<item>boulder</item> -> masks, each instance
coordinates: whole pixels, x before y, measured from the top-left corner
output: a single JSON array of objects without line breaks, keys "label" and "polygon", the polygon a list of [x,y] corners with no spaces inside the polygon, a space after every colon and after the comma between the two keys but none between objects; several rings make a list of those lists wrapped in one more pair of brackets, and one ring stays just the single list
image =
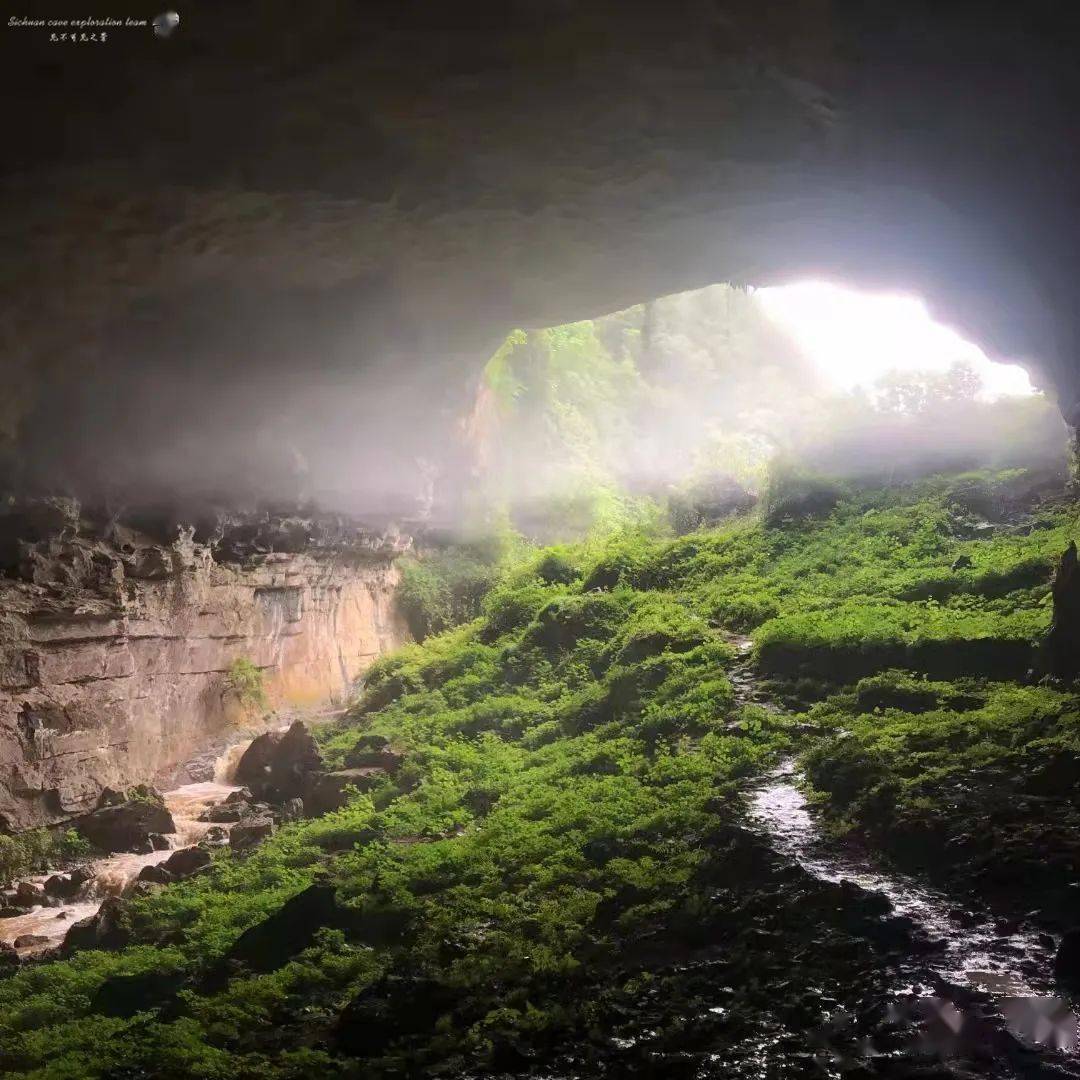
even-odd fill
[{"label": "boulder", "polygon": [[147,837],[153,851],[167,850],[170,846],[168,839],[160,833],[150,833]]},{"label": "boulder", "polygon": [[49,944],[49,938],[41,935],[29,934],[23,934],[15,938],[13,944],[16,949],[30,948],[44,946]]},{"label": "boulder", "polygon": [[288,799],[302,796],[312,776],[322,771],[322,761],[318,746],[302,721],[297,721],[284,733],[273,732],[262,735],[255,739],[243,754],[236,768],[235,777],[238,782],[249,788],[255,798],[279,803]]},{"label": "boulder", "polygon": [[29,907],[43,905],[46,898],[45,889],[40,885],[24,881],[17,884],[15,890],[17,904]]},{"label": "boulder", "polygon": [[274,823],[270,816],[247,819],[235,825],[229,833],[229,844],[233,851],[248,850],[256,846],[271,835],[274,829]]},{"label": "boulder", "polygon": [[1063,936],[1056,952],[1054,969],[1057,977],[1074,984],[1080,984],[1080,926],[1068,930]]},{"label": "boulder", "polygon": [[185,977],[182,973],[171,973],[154,970],[136,974],[111,976],[102,982],[92,998],[90,1011],[95,1014],[116,1017],[130,1017],[140,1012],[159,1007],[175,999],[176,994],[183,984]]},{"label": "boulder", "polygon": [[150,833],[174,833],[176,829],[174,821],[164,803],[150,798],[137,798],[121,804],[99,809],[76,821],[76,828],[81,835],[101,850],[109,852],[131,852],[148,853],[154,849],[150,839]]},{"label": "boulder", "polygon": [[200,846],[211,847],[220,847],[227,846],[229,841],[229,833],[218,825],[215,825],[208,829],[200,841]]},{"label": "boulder", "polygon": [[176,850],[161,867],[175,878],[185,878],[190,876],[210,865],[212,860],[208,852],[197,846]]},{"label": "boulder", "polygon": [[105,899],[97,913],[72,925],[65,936],[62,949],[66,955],[79,949],[118,949],[124,947],[130,939],[130,933],[124,925],[123,917],[126,904],[120,897],[110,896]]},{"label": "boulder", "polygon": [[336,901],[335,889],[328,884],[316,883],[287,900],[276,912],[245,931],[239,936],[219,966],[208,978],[208,989],[227,977],[230,970],[238,963],[254,972],[265,973],[278,969],[311,944],[317,932],[324,927],[342,926],[344,916]]},{"label": "boulder", "polygon": [[159,884],[168,884],[175,880],[173,875],[162,864],[154,864],[143,867],[138,875],[137,882],[149,882]]},{"label": "boulder", "polygon": [[[243,753],[235,769],[233,779],[242,785],[241,791],[255,792],[261,790],[270,783],[276,751],[282,736],[279,732],[267,732],[255,738]],[[230,793],[234,797],[240,793]]]},{"label": "boulder", "polygon": [[238,822],[251,808],[246,804],[237,803],[230,805],[220,804],[210,807],[200,815],[198,820],[218,824],[226,824]]},{"label": "boulder", "polygon": [[305,808],[303,799],[299,798],[292,798],[285,800],[281,807],[280,814],[280,819],[282,823],[286,823],[301,820],[305,815]]},{"label": "boulder", "polygon": [[44,884],[44,893],[62,900],[70,900],[76,898],[86,884],[93,880],[94,874],[86,868],[77,868],[66,875],[52,875]]},{"label": "boulder", "polygon": [[367,791],[377,785],[387,774],[380,768],[355,768],[336,771],[312,777],[304,794],[303,803],[305,812],[308,817],[315,817],[341,808],[347,803],[349,789],[354,788],[360,791]]},{"label": "boulder", "polygon": [[351,749],[346,753],[344,761],[347,768],[379,768],[390,774],[394,774],[400,769],[404,755],[392,749],[389,742],[385,737],[374,735],[368,735],[360,737]]},{"label": "boulder", "polygon": [[250,789],[246,787],[241,787],[228,794],[224,800],[225,805],[230,805],[236,803],[249,803],[254,800],[254,796]]},{"label": "boulder", "polygon": [[18,953],[14,945],[5,941],[0,941],[0,967],[17,965],[20,960]]},{"label": "boulder", "polygon": [[1053,618],[1042,647],[1041,666],[1046,673],[1064,679],[1073,679],[1080,675],[1080,564],[1075,541],[1071,541],[1059,561],[1052,586]]}]

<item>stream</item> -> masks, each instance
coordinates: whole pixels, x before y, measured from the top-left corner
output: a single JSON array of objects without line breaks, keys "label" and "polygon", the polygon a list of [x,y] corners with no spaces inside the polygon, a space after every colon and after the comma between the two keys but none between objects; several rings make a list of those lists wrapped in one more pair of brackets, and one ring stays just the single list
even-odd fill
[{"label": "stream", "polygon": [[[96,913],[107,895],[121,895],[145,867],[164,862],[177,850],[197,844],[212,825],[199,819],[203,812],[239,788],[230,782],[239,761],[255,733],[238,741],[212,749],[204,756],[213,763],[213,780],[182,785],[164,793],[163,797],[177,830],[168,836],[169,848],[144,854],[118,853],[89,862],[88,867],[95,875],[73,900],[58,906],[35,906],[25,914],[0,919],[0,942],[12,944],[21,936],[33,935],[44,940],[17,949],[21,957],[31,956],[60,945],[71,925]],[[295,720],[302,720],[310,726],[329,722],[341,716],[344,710],[321,706],[313,709],[288,709],[278,713],[273,730],[284,733]],[[22,879],[42,886],[55,871]],[[228,831],[230,824],[222,823],[218,827]]]},{"label": "stream", "polygon": [[[197,820],[204,810],[225,798],[236,787],[225,782],[213,781],[185,785],[164,793],[163,797],[176,825],[176,832],[167,837],[171,844],[168,848],[144,854],[117,853],[90,863],[89,867],[95,874],[75,899],[55,907],[37,906],[22,915],[0,919],[0,940],[11,944],[21,935],[34,935],[45,940],[17,950],[24,957],[60,945],[72,924],[95,914],[108,895],[120,895],[144,868],[167,860],[175,850],[197,844],[212,824]],[[35,884],[44,884],[53,871],[24,879]]]},{"label": "stream", "polygon": [[[1078,1042],[1076,1001],[1061,997],[1053,975],[1055,943],[1052,937],[961,904],[915,878],[878,861],[872,854],[830,839],[820,827],[800,786],[803,778],[790,758],[752,789],[747,807],[750,823],[778,853],[789,857],[816,879],[835,884],[846,881],[889,900],[893,915],[907,919],[927,948],[900,968],[893,991],[898,1002],[934,995],[961,1006],[972,1001],[988,1000],[999,1010],[1010,1033],[1024,1040],[1075,1054]],[[739,655],[730,674],[738,703],[770,707],[760,693],[750,657],[753,642],[743,637],[732,640]]]}]

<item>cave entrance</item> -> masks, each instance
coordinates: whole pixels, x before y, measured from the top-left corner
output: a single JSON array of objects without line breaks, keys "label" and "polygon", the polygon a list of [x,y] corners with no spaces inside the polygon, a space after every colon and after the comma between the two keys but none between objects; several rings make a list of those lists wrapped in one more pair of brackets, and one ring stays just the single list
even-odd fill
[{"label": "cave entrance", "polygon": [[977,346],[934,318],[918,296],[865,291],[834,283],[807,281],[758,289],[720,284],[669,296],[580,322],[510,333],[487,363],[468,429],[481,484],[506,504],[527,533],[536,535],[539,522],[562,520],[571,536],[622,494],[667,497],[705,490],[714,504],[736,510],[754,504],[780,468],[854,481],[901,482],[937,472],[1038,466],[1063,476],[1068,462],[1067,430],[1054,403],[1035,387],[1023,365],[993,361]]}]

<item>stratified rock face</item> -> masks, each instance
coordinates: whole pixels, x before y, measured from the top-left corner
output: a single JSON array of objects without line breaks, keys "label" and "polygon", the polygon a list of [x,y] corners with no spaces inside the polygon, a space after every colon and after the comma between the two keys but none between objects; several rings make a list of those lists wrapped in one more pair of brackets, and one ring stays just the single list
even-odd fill
[{"label": "stratified rock face", "polygon": [[[104,787],[123,789],[178,764],[224,735],[240,716],[236,699],[226,690],[226,671],[240,657],[262,668],[270,702],[302,704],[342,698],[371,661],[405,637],[391,601],[398,574],[393,562],[395,544],[309,546],[307,551],[279,552],[226,535],[204,545],[195,543],[188,528],[170,545],[153,544],[129,529],[122,542],[77,536],[73,525],[66,532],[23,546],[18,575],[0,579],[0,826],[11,829],[58,821],[93,810]],[[212,552],[226,550],[237,562],[219,563]]]}]

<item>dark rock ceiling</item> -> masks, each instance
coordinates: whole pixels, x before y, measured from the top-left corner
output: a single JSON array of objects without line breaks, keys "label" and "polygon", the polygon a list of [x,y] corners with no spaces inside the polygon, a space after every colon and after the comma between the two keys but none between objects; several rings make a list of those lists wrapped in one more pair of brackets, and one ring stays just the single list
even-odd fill
[{"label": "dark rock ceiling", "polygon": [[[41,32],[4,28],[5,149],[0,217],[0,417],[8,484],[128,498],[293,496],[302,489],[359,509],[397,506],[415,484],[419,456],[452,463],[452,432],[480,363],[507,328],[598,314],[649,297],[719,280],[762,284],[815,275],[911,289],[995,357],[1026,359],[1069,415],[1080,396],[1073,289],[1078,267],[1076,36],[1069,4],[874,0],[595,2],[572,0],[443,3],[235,0],[181,10],[181,28],[166,42],[145,31],[118,32],[106,46],[61,50]],[[108,14],[154,15],[146,6],[114,4]]]}]

